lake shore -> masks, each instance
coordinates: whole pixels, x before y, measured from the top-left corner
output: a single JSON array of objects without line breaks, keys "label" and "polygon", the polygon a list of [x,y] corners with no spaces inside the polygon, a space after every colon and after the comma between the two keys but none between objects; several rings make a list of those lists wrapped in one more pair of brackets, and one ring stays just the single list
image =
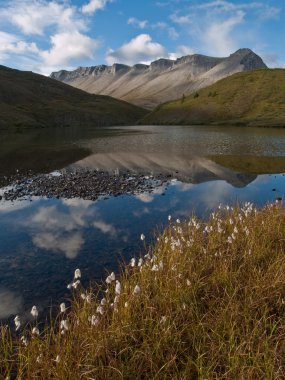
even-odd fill
[{"label": "lake shore", "polygon": [[172,176],[171,174],[159,174],[155,176],[127,171],[118,171],[111,172],[93,169],[93,170],[84,169],[75,171],[56,171],[49,174],[30,175],[29,177],[16,174],[15,176],[10,178],[11,186],[2,193],[1,199],[12,201],[25,198],[25,199],[37,196],[52,198],[62,198],[66,199],[77,198],[94,201],[100,197],[105,197],[125,195],[131,195],[144,192],[152,192],[156,187],[164,185],[168,183]]}]

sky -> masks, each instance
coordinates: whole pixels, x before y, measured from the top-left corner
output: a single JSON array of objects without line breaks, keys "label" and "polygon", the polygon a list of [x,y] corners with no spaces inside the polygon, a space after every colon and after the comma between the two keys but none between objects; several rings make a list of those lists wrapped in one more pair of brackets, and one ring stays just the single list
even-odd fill
[{"label": "sky", "polygon": [[285,0],[250,1],[246,0],[208,0],[204,1],[192,0],[27,0],[0,0],[0,64],[17,69],[32,71],[46,75],[62,69],[71,70],[81,66],[92,66],[102,64],[124,63],[130,65],[137,63],[148,63],[162,57],[173,59],[186,55],[196,53],[213,56],[227,56],[241,48],[250,48],[256,53],[260,55],[269,67],[285,67]]}]

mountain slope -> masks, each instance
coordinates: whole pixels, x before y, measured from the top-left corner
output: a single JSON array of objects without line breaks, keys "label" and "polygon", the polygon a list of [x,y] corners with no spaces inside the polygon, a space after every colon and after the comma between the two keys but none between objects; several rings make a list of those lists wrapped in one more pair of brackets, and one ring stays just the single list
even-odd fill
[{"label": "mountain slope", "polygon": [[267,68],[262,59],[249,49],[241,49],[225,58],[219,58],[209,57],[197,54],[182,57],[176,60],[162,59],[153,62],[149,65],[138,64],[131,67],[120,64],[115,64],[111,67],[104,65],[89,67],[80,67],[73,71],[61,71],[50,74],[52,78],[59,80],[91,93],[109,95],[149,109],[152,109],[159,104],[179,97],[183,94],[187,95],[199,89],[207,86],[225,77],[238,72],[261,68]]},{"label": "mountain slope", "polygon": [[221,80],[213,85],[206,88],[202,89],[193,95],[170,102],[157,107],[155,110],[144,118],[140,123],[147,124],[203,124],[220,123],[241,125],[262,126],[285,126],[285,69],[267,69],[238,73]]},{"label": "mountain slope", "polygon": [[146,114],[145,110],[127,103],[107,96],[91,95],[80,90],[46,77],[37,74],[10,69],[0,65],[0,128],[17,127],[36,127],[80,125],[84,126],[88,125],[92,126],[97,125],[116,125],[133,123]]}]

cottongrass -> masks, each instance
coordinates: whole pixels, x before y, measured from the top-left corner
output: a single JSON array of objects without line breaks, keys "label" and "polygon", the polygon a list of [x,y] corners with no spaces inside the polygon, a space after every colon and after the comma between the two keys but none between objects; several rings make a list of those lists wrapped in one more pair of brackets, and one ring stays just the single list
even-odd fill
[{"label": "cottongrass", "polygon": [[[71,307],[67,309],[62,307],[57,320],[37,334],[27,327],[24,331],[1,327],[0,360],[0,373],[5,377],[20,379],[178,379],[285,379],[285,217],[284,208],[276,203],[258,211],[249,203],[240,208],[221,207],[211,216],[206,224],[194,217],[187,221],[173,221],[156,242],[155,246],[149,248],[142,262],[124,267],[117,283],[113,274],[95,289],[86,291],[90,298],[90,302],[82,298],[83,290],[74,289],[75,297]],[[19,315],[15,321],[21,320]]]}]

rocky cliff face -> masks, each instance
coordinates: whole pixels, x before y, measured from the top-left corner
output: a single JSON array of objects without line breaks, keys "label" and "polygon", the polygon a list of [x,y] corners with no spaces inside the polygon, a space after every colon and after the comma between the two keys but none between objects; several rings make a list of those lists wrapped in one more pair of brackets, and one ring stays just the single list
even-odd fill
[{"label": "rocky cliff face", "polygon": [[181,97],[183,94],[188,95],[196,90],[212,84],[221,79],[237,72],[266,68],[266,66],[260,57],[249,49],[240,49],[228,57],[222,58],[218,58],[195,54],[182,57],[175,60],[165,59],[162,58],[153,62],[149,65],[137,64],[131,67],[126,65],[116,63],[112,66],[101,65],[89,67],[80,67],[73,71],[62,70],[51,74],[52,78],[59,80],[86,91],[95,94],[109,95],[116,98],[124,100],[143,107],[151,109],[161,103]]}]

